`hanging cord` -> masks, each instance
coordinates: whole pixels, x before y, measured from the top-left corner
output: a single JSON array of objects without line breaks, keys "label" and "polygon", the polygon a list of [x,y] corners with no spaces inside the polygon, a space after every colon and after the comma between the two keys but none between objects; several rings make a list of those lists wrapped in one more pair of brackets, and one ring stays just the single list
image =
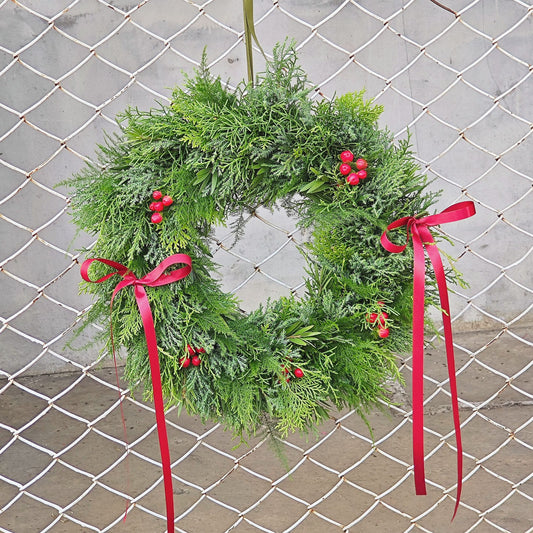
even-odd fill
[{"label": "hanging cord", "polygon": [[253,39],[264,57],[266,58],[265,54],[257,38],[254,25],[253,4],[253,0],[243,0],[244,30],[246,55],[248,78],[249,83],[253,85],[254,81],[253,62],[253,58],[252,39]]}]

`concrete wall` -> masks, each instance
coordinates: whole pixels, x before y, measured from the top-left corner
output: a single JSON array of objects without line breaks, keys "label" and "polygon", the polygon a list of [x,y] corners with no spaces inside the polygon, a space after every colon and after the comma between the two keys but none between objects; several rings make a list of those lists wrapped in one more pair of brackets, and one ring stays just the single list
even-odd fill
[{"label": "concrete wall", "polygon": [[[533,43],[533,12],[511,0],[485,0],[465,11],[459,18],[428,1],[404,2],[397,0],[346,2],[327,0],[255,0],[256,32],[266,52],[288,35],[301,45],[300,61],[326,96],[363,89],[386,107],[381,123],[402,138],[410,130],[415,153],[437,188],[445,190],[439,207],[467,198],[475,199],[479,213],[474,219],[445,228],[459,243],[450,253],[461,257],[457,265],[472,286],[453,299],[457,329],[497,327],[531,323],[532,282],[530,264],[531,237],[533,138],[531,134],[533,116],[531,62]],[[111,7],[96,1],[82,0],[69,9],[67,0],[25,0],[24,6],[9,2],[0,3],[0,291],[0,315],[5,322],[0,334],[0,368],[10,374],[33,362],[26,373],[73,369],[70,360],[89,365],[97,356],[96,348],[78,351],[65,347],[66,331],[88,299],[78,294],[79,272],[70,255],[91,242],[90,236],[78,235],[67,213],[66,189],[56,184],[78,170],[105,133],[114,131],[113,116],[130,104],[145,109],[164,99],[200,59],[205,45],[215,73],[236,83],[246,75],[244,47],[238,40],[242,25],[241,1],[214,0],[203,9],[185,0],[150,0],[137,9],[138,2],[110,1]],[[236,249],[256,261],[264,257],[287,237],[253,220],[244,241]],[[293,286],[302,275],[302,264],[294,250],[265,264],[265,271]],[[260,301],[287,291],[258,275],[238,293],[248,310]],[[250,266],[218,251],[225,288],[235,288],[250,272]],[[283,214],[265,215],[290,230],[296,225]],[[470,2],[448,0],[449,7],[459,12]],[[256,52],[256,70],[260,70],[263,58]]]}]

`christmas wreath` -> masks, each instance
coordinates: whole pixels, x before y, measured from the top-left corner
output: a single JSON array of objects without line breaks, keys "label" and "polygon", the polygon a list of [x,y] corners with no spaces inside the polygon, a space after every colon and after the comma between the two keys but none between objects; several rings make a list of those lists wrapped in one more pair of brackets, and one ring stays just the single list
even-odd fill
[{"label": "christmas wreath", "polygon": [[[147,275],[171,254],[185,254],[192,259],[192,272],[179,282],[146,289],[155,325],[162,389],[166,407],[176,404],[205,419],[219,421],[243,438],[264,427],[283,435],[292,430],[308,430],[327,417],[330,407],[355,409],[362,415],[386,397],[386,381],[399,376],[394,355],[410,349],[412,326],[412,251],[391,255],[380,245],[380,237],[392,219],[427,213],[438,195],[429,191],[405,140],[394,145],[391,134],[377,126],[382,109],[356,92],[330,100],[315,99],[291,45],[278,45],[255,85],[242,83],[234,91],[210,74],[204,62],[183,88],[176,89],[169,105],[147,111],[129,109],[119,117],[120,134],[99,147],[99,162],[89,165],[71,180],[73,218],[80,228],[99,237],[89,256],[111,258],[139,277]],[[308,263],[305,296],[271,299],[250,314],[242,314],[237,298],[222,291],[212,273],[217,269],[211,254],[213,228],[231,216],[239,217],[261,205],[270,207],[277,203],[293,212],[312,237],[301,249]],[[115,344],[127,350],[126,376],[132,384],[142,383],[150,396],[152,384],[143,325],[132,290],[115,294],[111,316]],[[115,281],[108,279],[109,263],[94,262],[89,269],[102,283],[86,283],[84,289],[97,297],[87,316],[89,322],[107,321]],[[426,305],[438,301],[431,281],[426,294]]]}]

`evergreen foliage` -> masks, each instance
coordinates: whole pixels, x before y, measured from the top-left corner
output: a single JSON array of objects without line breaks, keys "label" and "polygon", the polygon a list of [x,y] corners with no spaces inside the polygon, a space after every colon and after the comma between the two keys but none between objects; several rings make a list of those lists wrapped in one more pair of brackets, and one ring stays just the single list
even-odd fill
[{"label": "evergreen foliage", "polygon": [[[410,343],[412,292],[412,254],[388,254],[380,245],[380,236],[387,224],[399,217],[427,212],[435,201],[411,156],[407,141],[394,146],[391,135],[377,126],[381,108],[364,99],[362,93],[348,94],[331,101],[313,101],[292,46],[279,45],[254,87],[242,83],[233,93],[209,73],[204,63],[187,83],[174,91],[171,105],[148,111],[129,109],[120,116],[121,136],[111,137],[99,150],[99,162],[88,166],[69,182],[74,191],[72,202],[74,220],[80,228],[99,237],[89,255],[118,261],[142,277],[172,253],[190,254],[194,272],[181,282],[147,290],[155,321],[164,394],[167,404],[184,406],[189,413],[221,422],[243,438],[266,424],[282,434],[295,430],[308,430],[328,416],[329,406],[356,408],[362,415],[385,396],[384,381],[398,376],[394,354],[407,349]],[[212,228],[229,217],[261,205],[271,206],[278,201],[294,212],[313,235],[305,250],[309,265],[304,298],[285,297],[268,303],[244,317],[234,296],[224,293],[210,274],[216,268],[208,249]],[[133,383],[141,381],[150,394],[150,373],[143,328],[132,291],[124,290],[115,299],[112,318],[116,343],[127,350],[126,376]],[[346,149],[368,161],[368,177],[357,186],[348,186],[339,172],[339,154]],[[83,287],[96,297],[87,320],[105,323],[109,318],[109,302],[116,279]],[[160,225],[151,223],[149,207],[152,191],[159,189],[175,199]],[[188,345],[205,348],[200,367],[182,368],[180,364]],[[379,338],[368,314],[388,312],[389,337]],[[92,263],[91,277],[107,274],[105,265]],[[299,380],[292,374],[296,367],[304,372]],[[289,382],[283,369],[291,370]]]}]

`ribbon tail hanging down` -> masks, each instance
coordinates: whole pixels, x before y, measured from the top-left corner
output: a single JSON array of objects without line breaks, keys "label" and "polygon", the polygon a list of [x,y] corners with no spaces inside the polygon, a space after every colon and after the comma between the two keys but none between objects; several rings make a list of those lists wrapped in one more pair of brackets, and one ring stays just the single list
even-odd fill
[{"label": "ribbon tail hanging down", "polygon": [[413,345],[412,372],[412,401],[413,433],[412,437],[413,443],[413,458],[415,485],[415,494],[420,495],[426,495],[424,452],[424,322],[425,300],[425,279],[426,273],[424,247],[415,225],[412,229],[413,233],[414,266],[413,289],[413,322],[412,341]]},{"label": "ribbon tail hanging down", "polygon": [[174,513],[173,490],[170,455],[164,410],[164,406],[161,377],[156,335],[153,317],[146,292],[143,286],[135,285],[135,295],[137,303],[142,320],[145,334],[149,357],[154,404],[156,415],[156,421],[162,464],[164,487],[166,498],[167,529],[168,533],[174,533]]},{"label": "ribbon tail hanging down", "polygon": [[457,513],[462,491],[463,461],[461,429],[456,374],[454,349],[450,307],[448,293],[444,268],[440,254],[430,231],[424,226],[420,231],[424,240],[425,247],[435,272],[441,307],[446,351],[448,374],[449,378],[451,399],[457,452],[457,491],[456,502],[452,520]]}]

